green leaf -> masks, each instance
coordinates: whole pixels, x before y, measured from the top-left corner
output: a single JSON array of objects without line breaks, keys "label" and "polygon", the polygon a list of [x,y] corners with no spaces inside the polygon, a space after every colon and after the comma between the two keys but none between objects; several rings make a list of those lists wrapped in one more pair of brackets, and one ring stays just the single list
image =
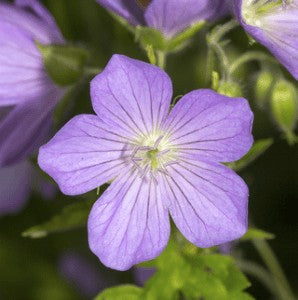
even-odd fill
[{"label": "green leaf", "polygon": [[251,299],[243,290],[251,285],[244,275],[238,268],[232,258],[228,256],[217,254],[206,254],[202,251],[193,251],[194,246],[187,244],[182,247],[175,242],[171,241],[161,256],[154,260],[152,264],[157,268],[157,272],[145,283],[143,299],[152,300],[164,299],[165,300],[180,299],[181,293],[185,299],[199,299],[200,297],[206,300],[212,300],[216,299],[220,300],[239,299]]},{"label": "green leaf", "polygon": [[46,236],[51,233],[57,232],[61,232],[85,226],[88,218],[89,213],[94,201],[80,201],[80,202],[69,205],[63,208],[61,212],[53,217],[49,220],[42,224],[34,226],[28,229],[22,233],[22,237],[37,238],[41,238]]},{"label": "green leaf", "polygon": [[246,167],[261,155],[273,144],[273,139],[271,138],[266,138],[268,139],[263,139],[256,141],[248,153],[243,157],[239,160],[235,162],[225,164],[236,171],[239,171]]},{"label": "green leaf", "polygon": [[83,74],[85,64],[89,57],[89,53],[86,49],[67,45],[43,45],[37,42],[36,44],[42,55],[43,60],[47,73],[56,84],[62,86],[67,86],[72,84],[76,82]]},{"label": "green leaf", "polygon": [[95,299],[96,300],[140,300],[142,299],[141,294],[142,296],[142,289],[136,286],[132,285],[120,285],[122,286],[118,286],[107,289],[100,293]]},{"label": "green leaf", "polygon": [[254,228],[249,228],[247,232],[244,236],[240,238],[240,240],[244,240],[261,239],[273,239],[275,238],[274,234],[261,230]]}]

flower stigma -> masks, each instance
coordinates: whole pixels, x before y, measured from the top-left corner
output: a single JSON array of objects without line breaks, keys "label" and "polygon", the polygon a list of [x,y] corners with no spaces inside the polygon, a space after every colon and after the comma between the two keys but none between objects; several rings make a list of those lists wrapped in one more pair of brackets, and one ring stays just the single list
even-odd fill
[{"label": "flower stigma", "polygon": [[153,133],[139,141],[133,149],[131,153],[131,161],[136,169],[138,170],[141,177],[143,178],[149,175],[157,184],[156,176],[159,172],[168,175],[166,168],[168,166],[176,163],[177,157],[176,152],[172,149],[170,144],[168,140],[165,135]]}]

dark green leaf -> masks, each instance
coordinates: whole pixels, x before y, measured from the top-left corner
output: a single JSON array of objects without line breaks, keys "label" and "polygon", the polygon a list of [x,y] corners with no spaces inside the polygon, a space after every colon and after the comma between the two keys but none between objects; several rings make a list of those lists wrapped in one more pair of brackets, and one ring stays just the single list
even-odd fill
[{"label": "dark green leaf", "polygon": [[46,236],[51,233],[65,231],[85,226],[88,218],[89,213],[94,201],[80,201],[80,202],[69,205],[63,208],[61,212],[53,217],[49,220],[42,224],[34,226],[28,229],[22,233],[23,238],[24,237],[37,238],[41,238]]}]

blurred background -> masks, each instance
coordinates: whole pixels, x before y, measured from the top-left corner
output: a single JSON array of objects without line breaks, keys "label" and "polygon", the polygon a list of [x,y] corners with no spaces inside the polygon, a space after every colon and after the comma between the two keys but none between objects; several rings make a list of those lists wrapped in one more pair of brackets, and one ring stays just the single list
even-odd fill
[{"label": "blurred background", "polygon": [[[86,227],[64,232],[55,233],[40,239],[32,239],[21,236],[22,232],[32,226],[45,222],[67,205],[78,201],[97,200],[97,191],[78,197],[68,197],[61,194],[53,183],[50,197],[46,197],[34,189],[24,208],[14,215],[0,216],[0,299],[47,299],[90,299],[103,288],[121,283],[135,282],[134,271],[120,272],[109,270],[103,266],[88,248]],[[250,187],[249,217],[252,225],[274,234],[275,238],[269,242],[276,254],[296,294],[298,290],[298,219],[297,215],[298,189],[298,145],[289,146],[282,136],[267,110],[259,108],[255,101],[254,87],[258,64],[250,63],[239,70],[240,84],[255,113],[254,133],[255,139],[273,137],[274,144],[260,157],[250,165],[241,171],[241,175]],[[92,64],[100,68],[104,67],[113,53],[119,53],[146,61],[146,55],[135,41],[133,35],[117,22],[102,8],[92,0],[44,0],[43,2],[55,17],[65,38],[72,44],[85,46],[92,54]],[[205,87],[206,51],[206,31],[201,31],[185,49],[169,56],[167,70],[173,81],[174,89],[174,96],[182,95],[194,89]],[[71,101],[67,102],[63,117],[57,122],[55,131],[75,114],[92,112],[89,95],[89,81],[85,80],[72,96]],[[255,44],[250,46],[243,30],[239,28],[229,35],[232,41],[229,46],[229,52],[235,56],[247,49],[265,49]],[[248,241],[235,246],[235,251],[245,258],[261,263],[260,258]],[[270,299],[269,291],[252,277],[249,277],[253,285],[247,290],[258,299]],[[41,172],[36,166],[36,172]]]}]

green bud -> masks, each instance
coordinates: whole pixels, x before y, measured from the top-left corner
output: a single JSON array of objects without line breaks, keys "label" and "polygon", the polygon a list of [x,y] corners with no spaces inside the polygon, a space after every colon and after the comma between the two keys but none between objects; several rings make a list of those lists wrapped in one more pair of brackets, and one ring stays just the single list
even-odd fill
[{"label": "green bud", "polygon": [[256,81],[255,88],[255,92],[257,103],[261,108],[264,108],[267,100],[269,100],[270,94],[270,92],[272,88],[274,80],[272,73],[271,73],[267,71],[263,71],[258,74]]},{"label": "green bud", "polygon": [[89,52],[85,49],[72,46],[62,45],[43,45],[37,42],[36,44],[42,55],[46,71],[51,78],[57,85],[64,86],[70,85],[76,82],[83,74],[84,65],[87,61],[89,57]]},{"label": "green bud", "polygon": [[285,80],[281,79],[275,83],[272,91],[271,102],[272,113],[274,118],[278,125],[286,134],[290,132],[294,129],[297,119],[297,92],[295,86],[291,83]]},{"label": "green bud", "polygon": [[229,81],[222,81],[224,82],[220,82],[218,89],[218,93],[231,97],[242,97],[242,90],[239,84],[235,82]]}]

